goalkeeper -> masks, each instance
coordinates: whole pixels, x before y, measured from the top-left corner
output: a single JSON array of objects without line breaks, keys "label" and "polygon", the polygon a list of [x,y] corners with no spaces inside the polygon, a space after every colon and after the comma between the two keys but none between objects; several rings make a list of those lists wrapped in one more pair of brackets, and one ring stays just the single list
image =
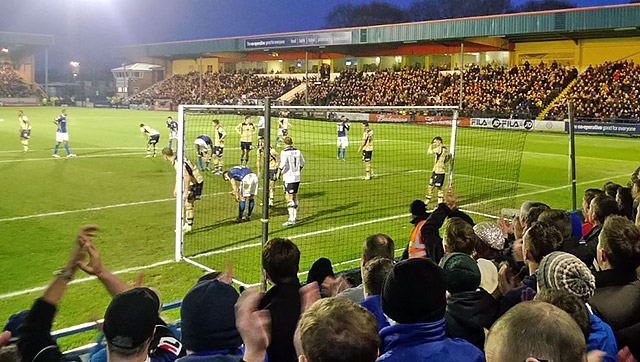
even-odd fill
[{"label": "goalkeeper", "polygon": [[[276,181],[280,178],[279,160],[279,156],[277,151],[273,147],[269,147],[269,167],[268,171],[269,181],[269,206],[273,206],[274,202],[274,196],[276,185]],[[264,137],[260,137],[258,143],[258,155],[256,164],[257,174],[259,179],[263,178],[262,177],[262,171],[264,163],[265,151],[265,146]]]},{"label": "goalkeeper", "polygon": [[451,156],[446,146],[444,146],[441,136],[438,136],[433,138],[431,143],[427,151],[428,155],[435,155],[434,163],[425,198],[425,203],[428,207],[434,187],[438,189],[438,204],[444,202],[444,193],[443,188],[445,176],[445,165],[448,163]]}]

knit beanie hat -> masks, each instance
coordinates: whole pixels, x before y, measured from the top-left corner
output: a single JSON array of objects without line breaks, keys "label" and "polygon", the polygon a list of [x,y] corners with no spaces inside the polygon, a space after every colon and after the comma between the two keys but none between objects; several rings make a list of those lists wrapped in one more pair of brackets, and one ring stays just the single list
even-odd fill
[{"label": "knit beanie hat", "polygon": [[446,289],[451,293],[474,291],[479,288],[481,280],[480,270],[475,260],[465,253],[455,252],[446,255],[441,261],[440,264],[444,272],[444,277]]},{"label": "knit beanie hat", "polygon": [[444,274],[441,268],[429,259],[418,258],[405,260],[395,265],[384,281],[380,297],[382,310],[391,319],[398,323],[413,323],[434,322],[444,318],[446,307],[446,302],[444,278]]},{"label": "knit beanie hat", "polygon": [[427,212],[426,210],[426,206],[424,202],[420,200],[414,200],[410,206],[410,211],[413,216],[418,216],[423,215]]},{"label": "knit beanie hat", "polygon": [[332,267],[331,261],[326,258],[320,258],[314,262],[309,270],[306,283],[309,284],[315,281],[320,287],[327,276],[335,277]]},{"label": "knit beanie hat", "polygon": [[553,289],[565,290],[579,297],[586,302],[594,293],[595,289],[595,278],[587,266],[580,259],[573,255],[565,252],[556,251],[545,256],[541,261],[537,273],[538,290]]},{"label": "knit beanie hat", "polygon": [[195,352],[203,352],[238,348],[243,343],[235,324],[235,313],[234,308],[239,296],[238,292],[230,285],[218,280],[207,280],[198,283],[186,294],[182,302],[181,311],[181,321],[182,341],[186,349]]}]

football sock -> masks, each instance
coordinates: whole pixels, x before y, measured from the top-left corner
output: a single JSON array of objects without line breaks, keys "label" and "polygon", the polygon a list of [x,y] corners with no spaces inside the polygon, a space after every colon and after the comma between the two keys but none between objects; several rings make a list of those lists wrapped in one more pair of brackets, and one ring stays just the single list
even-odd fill
[{"label": "football sock", "polygon": [[297,220],[298,202],[297,200],[294,200],[295,205],[294,206],[292,212],[292,221],[296,221]]},{"label": "football sock", "polygon": [[240,201],[239,202],[239,210],[238,219],[241,219],[245,209],[246,205],[246,201],[244,200]]},{"label": "football sock", "polygon": [[289,216],[289,221],[295,221],[295,217],[294,213],[295,207],[295,202],[292,200],[287,202],[287,208]]},{"label": "football sock", "polygon": [[67,155],[71,154],[69,147],[66,143],[64,146],[65,152],[66,150]]},{"label": "football sock", "polygon": [[204,169],[203,168],[202,161],[202,157],[199,156],[198,159],[198,165],[200,170]]},{"label": "football sock", "polygon": [[209,169],[210,161],[206,161],[205,166],[206,169]]},{"label": "football sock", "polygon": [[193,225],[194,217],[194,209],[186,209],[186,221],[188,225]]},{"label": "football sock", "polygon": [[342,151],[342,159],[345,160],[346,158],[346,148],[343,148]]},{"label": "football sock", "polygon": [[247,213],[247,217],[250,218],[253,210],[254,209],[254,205],[255,203],[254,199],[249,199],[249,201]]},{"label": "football sock", "polygon": [[172,148],[172,140],[170,140],[168,146],[170,148]]},{"label": "football sock", "polygon": [[338,146],[337,151],[337,159],[340,159],[340,156],[341,150]]},{"label": "football sock", "polygon": [[444,201],[444,191],[440,189],[439,191],[438,189],[438,203],[443,203]]}]

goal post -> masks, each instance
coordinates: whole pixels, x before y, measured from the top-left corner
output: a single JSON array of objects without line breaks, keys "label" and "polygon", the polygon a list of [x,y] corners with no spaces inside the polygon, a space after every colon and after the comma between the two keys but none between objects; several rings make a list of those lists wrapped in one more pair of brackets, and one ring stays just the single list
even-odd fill
[{"label": "goal post", "polygon": [[[446,174],[455,191],[462,194],[458,205],[478,214],[497,215],[501,207],[513,207],[525,134],[502,130],[470,128],[469,120],[458,117],[458,107],[326,107],[273,105],[268,99],[255,106],[235,106],[183,105],[179,107],[179,136],[176,155],[180,164],[188,160],[199,168],[204,179],[201,199],[193,202],[195,215],[192,231],[182,233],[182,226],[185,221],[184,199],[176,197],[175,222],[175,259],[187,262],[208,271],[222,271],[230,261],[233,265],[235,282],[242,286],[264,283],[261,264],[261,248],[267,240],[279,237],[291,239],[301,251],[300,266],[301,280],[317,258],[326,257],[331,261],[335,272],[359,267],[363,241],[369,235],[381,233],[391,236],[400,252],[407,244],[410,227],[409,206],[414,199],[424,200],[434,160],[426,151],[432,138],[439,136],[446,140],[452,156]],[[264,116],[264,136],[266,156],[270,145],[278,156],[283,149],[284,127],[306,161],[302,170],[299,192],[298,222],[293,226],[282,226],[290,214],[284,198],[282,179],[275,181],[275,189],[269,177],[269,158],[265,157],[258,168],[258,120]],[[225,170],[243,163],[256,174],[260,171],[259,191],[252,202],[239,203],[230,195],[231,185],[218,174],[212,174],[214,162]],[[215,118],[227,134],[222,154],[216,160],[203,157],[200,165],[193,141],[202,134],[214,138],[212,122]],[[246,163],[241,151],[240,136],[235,130],[247,116],[256,126]],[[373,148],[369,165],[364,162],[358,149],[365,133],[362,127],[365,122],[373,132]],[[338,148],[337,127],[343,117],[349,121],[348,144]],[[182,172],[176,172],[177,195],[182,195],[184,182]],[[236,219],[245,217],[252,206],[251,221],[235,223]],[[365,180],[367,166],[371,168],[372,179]],[[269,206],[269,199],[273,197],[273,207]],[[435,196],[429,208],[435,207]]]}]

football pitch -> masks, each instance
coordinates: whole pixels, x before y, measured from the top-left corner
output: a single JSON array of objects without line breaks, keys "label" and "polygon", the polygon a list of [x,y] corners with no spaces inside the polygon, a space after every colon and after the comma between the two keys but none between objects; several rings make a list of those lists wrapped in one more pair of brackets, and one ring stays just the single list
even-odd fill
[{"label": "football pitch", "polygon": [[[62,111],[60,107],[40,107],[23,109],[33,126],[29,153],[22,154],[18,131],[17,108],[0,107],[0,183],[3,188],[0,210],[0,321],[4,322],[13,313],[28,308],[51,279],[53,271],[65,263],[78,228],[84,224],[98,224],[101,228],[95,243],[106,266],[131,282],[141,273],[145,284],[158,290],[164,302],[180,300],[203,271],[184,262],[174,263],[174,168],[160,157],[145,159],[146,143],[139,130],[140,122],[161,132],[158,151],[167,144],[166,116],[177,118],[177,113],[108,109],[68,108],[69,145],[76,158],[64,159],[64,149],[60,148],[61,159],[51,158],[55,137],[54,117]],[[408,205],[415,199],[423,199],[433,160],[425,151],[429,140],[438,134],[448,143],[450,130],[444,127],[407,124],[371,124],[375,137],[372,165],[376,176],[373,180],[363,181],[364,167],[357,152],[361,134],[360,125],[352,122],[346,161],[336,160],[335,123],[305,121],[292,119],[289,132],[306,159],[299,194],[299,223],[289,229],[280,225],[287,219],[287,212],[279,182],[270,216],[269,237],[290,237],[301,250],[301,271],[307,271],[315,259],[324,256],[338,264],[337,271],[358,266],[363,238],[373,233],[387,233],[395,240],[398,248],[403,247],[411,229]],[[231,260],[236,279],[249,284],[260,281],[260,262],[262,182],[252,221],[239,224],[231,222],[237,215],[237,205],[229,193],[231,186],[220,177],[205,172],[205,187],[202,200],[195,202],[196,214],[193,232],[185,235],[184,253],[201,263],[215,269],[221,269]],[[568,137],[564,134],[530,133],[525,139],[518,179],[510,180],[476,174],[462,174],[455,180],[471,180],[488,185],[482,195],[464,195],[468,188],[460,187],[462,208],[474,212],[488,213],[486,205],[515,206],[528,199],[545,202],[556,208],[571,208],[571,191],[568,175]],[[624,184],[638,164],[636,157],[638,139],[618,137],[576,136],[578,194],[588,187],[600,187],[609,180]],[[70,285],[55,320],[54,330],[101,318],[110,299],[99,283],[79,273]],[[503,146],[493,143],[482,130],[460,129],[469,135],[461,146],[456,165],[464,166],[463,154],[481,155],[474,160],[477,171],[500,162],[494,150]],[[239,139],[233,128],[243,119],[239,114],[218,117],[229,135],[224,154],[225,169],[238,164],[240,158]],[[210,117],[202,117],[187,127],[187,155],[195,162],[192,139],[210,129]],[[255,168],[255,149],[250,156],[249,168]],[[497,185],[511,184],[509,193]],[[172,312],[167,317],[176,318],[178,313]]]}]

